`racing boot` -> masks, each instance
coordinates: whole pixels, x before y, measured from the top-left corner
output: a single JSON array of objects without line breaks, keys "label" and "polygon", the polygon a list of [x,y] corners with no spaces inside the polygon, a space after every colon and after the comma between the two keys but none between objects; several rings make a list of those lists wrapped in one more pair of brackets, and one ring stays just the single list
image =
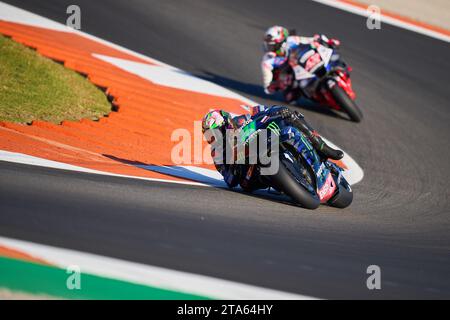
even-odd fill
[{"label": "racing boot", "polygon": [[296,111],[292,111],[287,108],[283,108],[279,111],[283,119],[287,120],[289,122],[305,134],[310,141],[313,146],[318,152],[320,156],[326,159],[330,158],[334,160],[339,160],[343,158],[344,154],[341,150],[337,150],[332,148],[327,144],[323,140],[318,134],[318,133],[311,128],[307,123],[304,118],[302,114]]},{"label": "racing boot", "polygon": [[308,136],[308,137],[311,142],[313,146],[318,152],[320,156],[327,159],[329,158],[335,160],[339,160],[343,158],[344,154],[341,150],[331,148],[328,144],[326,144],[320,136],[314,131],[312,131],[310,136]]}]

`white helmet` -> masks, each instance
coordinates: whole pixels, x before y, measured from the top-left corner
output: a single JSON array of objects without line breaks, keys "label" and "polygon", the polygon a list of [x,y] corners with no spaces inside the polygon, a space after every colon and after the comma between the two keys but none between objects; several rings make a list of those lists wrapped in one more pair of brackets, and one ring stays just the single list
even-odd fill
[{"label": "white helmet", "polygon": [[289,35],[289,30],[281,26],[272,26],[265,32],[264,39],[264,49],[269,52],[274,52],[278,55],[284,55],[283,49],[283,45],[286,41]]}]

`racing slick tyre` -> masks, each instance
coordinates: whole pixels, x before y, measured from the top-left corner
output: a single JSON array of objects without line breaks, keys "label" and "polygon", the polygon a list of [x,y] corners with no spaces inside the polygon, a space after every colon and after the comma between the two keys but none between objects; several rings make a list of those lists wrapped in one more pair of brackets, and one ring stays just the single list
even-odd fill
[{"label": "racing slick tyre", "polygon": [[300,175],[297,171],[292,162],[288,161],[282,157],[280,157],[278,172],[270,177],[271,182],[276,189],[284,193],[294,200],[296,204],[308,209],[315,209],[319,207],[320,203],[320,199],[315,191],[309,192],[305,187],[300,184],[298,180]]},{"label": "racing slick tyre", "polygon": [[340,183],[338,192],[333,198],[328,201],[328,204],[333,207],[340,208],[345,208],[349,206],[352,202],[353,198],[353,194],[350,188],[350,190],[349,190],[344,186]]},{"label": "racing slick tyre", "polygon": [[331,89],[330,87],[330,92],[331,92],[337,104],[347,113],[351,120],[355,122],[359,122],[362,120],[363,116],[362,112],[356,104],[340,86],[336,84]]}]

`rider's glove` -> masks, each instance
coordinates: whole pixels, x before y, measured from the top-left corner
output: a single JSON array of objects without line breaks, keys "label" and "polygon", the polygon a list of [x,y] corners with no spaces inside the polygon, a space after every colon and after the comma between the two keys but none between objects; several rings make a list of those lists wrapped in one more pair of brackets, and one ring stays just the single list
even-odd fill
[{"label": "rider's glove", "polygon": [[333,38],[329,39],[326,35],[322,34],[318,34],[314,35],[314,40],[322,44],[325,44],[331,47],[336,47],[340,46],[340,41],[336,39]]},{"label": "rider's glove", "polygon": [[279,113],[282,119],[286,119],[292,117],[293,112],[287,108],[282,108]]},{"label": "rider's glove", "polygon": [[288,107],[282,107],[278,112],[282,119],[286,119],[290,118],[295,120],[296,119],[300,119],[304,118],[303,114],[297,111],[293,111],[287,108]]},{"label": "rider's glove", "polygon": [[329,45],[332,47],[339,47],[340,45],[340,41],[336,39],[329,39],[328,44]]}]

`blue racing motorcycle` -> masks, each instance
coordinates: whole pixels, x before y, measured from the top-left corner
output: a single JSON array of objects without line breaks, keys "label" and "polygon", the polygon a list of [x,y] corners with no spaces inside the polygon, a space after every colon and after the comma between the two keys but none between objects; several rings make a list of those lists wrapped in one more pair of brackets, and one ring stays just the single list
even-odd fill
[{"label": "blue racing motorcycle", "polygon": [[[267,130],[267,135],[266,159],[275,159],[279,161],[277,171],[270,174],[261,174],[263,168],[271,165],[258,160],[256,164],[252,165],[252,171],[259,175],[259,179],[269,186],[289,196],[296,204],[309,209],[315,209],[321,204],[327,204],[334,207],[344,208],[350,205],[353,199],[352,189],[342,174],[343,169],[331,161],[325,160],[320,157],[304,134],[296,128],[287,124],[279,115],[271,115],[270,109],[266,112],[258,113],[245,125],[241,129],[241,143],[248,147],[252,140],[254,141],[263,130]],[[277,150],[273,150],[271,141],[274,136],[278,137]],[[243,148],[245,158],[249,155],[248,149]]]}]

